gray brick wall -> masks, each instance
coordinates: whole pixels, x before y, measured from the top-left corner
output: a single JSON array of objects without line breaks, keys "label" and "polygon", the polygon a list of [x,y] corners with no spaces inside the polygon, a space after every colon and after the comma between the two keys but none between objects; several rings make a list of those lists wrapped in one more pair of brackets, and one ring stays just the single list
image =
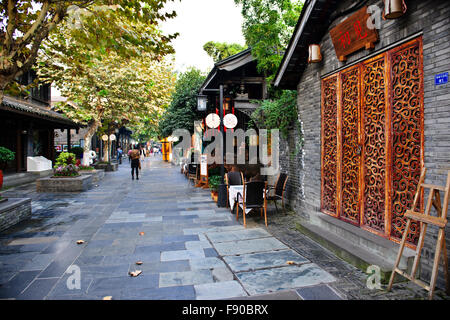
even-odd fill
[{"label": "gray brick wall", "polygon": [[[407,2],[408,9],[406,15],[399,19],[393,20],[382,20],[379,32],[380,40],[375,46],[375,51],[380,50],[388,46],[420,32],[423,32],[424,78],[425,165],[428,169],[427,182],[444,185],[446,178],[447,170],[450,170],[450,84],[435,86],[433,81],[436,74],[450,71],[450,1],[442,0],[424,1],[412,0]],[[370,51],[362,50],[350,55],[345,63],[338,61],[328,32],[320,42],[323,59],[321,63],[310,64],[305,70],[298,85],[298,104],[299,116],[303,124],[304,143],[303,158],[299,157],[292,159],[288,156],[288,151],[293,143],[294,135],[290,135],[288,141],[282,141],[280,150],[285,150],[280,161],[282,170],[289,173],[293,178],[288,185],[288,193],[289,199],[298,214],[305,215],[320,214],[321,172],[321,159],[320,155],[321,143],[320,129],[321,125],[321,77],[370,54]],[[429,281],[437,230],[429,228],[423,251],[421,277],[425,280]],[[342,1],[338,10],[347,9],[353,1]],[[329,30],[342,21],[346,17],[340,17],[331,25]],[[368,5],[375,4],[382,9],[382,1],[372,1]],[[447,248],[450,248],[450,233],[446,232]],[[438,282],[438,287],[443,287],[443,278],[441,272]]]}]

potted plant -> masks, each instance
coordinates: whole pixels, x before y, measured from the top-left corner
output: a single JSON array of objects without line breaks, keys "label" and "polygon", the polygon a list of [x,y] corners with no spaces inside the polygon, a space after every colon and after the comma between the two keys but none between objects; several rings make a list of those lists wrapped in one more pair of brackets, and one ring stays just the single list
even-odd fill
[{"label": "potted plant", "polygon": [[212,199],[216,202],[217,202],[218,196],[218,190],[219,186],[221,183],[221,176],[217,175],[212,175],[214,176],[209,177],[208,181]]},{"label": "potted plant", "polygon": [[[3,170],[6,168],[8,160],[9,161],[11,161],[15,159],[15,153],[8,149],[0,146],[0,190],[1,190],[3,183]],[[1,197],[0,195],[0,199],[2,199]]]}]

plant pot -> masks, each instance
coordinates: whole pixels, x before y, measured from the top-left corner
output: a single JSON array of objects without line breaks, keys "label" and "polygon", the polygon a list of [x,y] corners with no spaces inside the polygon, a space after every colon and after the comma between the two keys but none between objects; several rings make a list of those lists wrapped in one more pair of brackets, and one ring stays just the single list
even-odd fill
[{"label": "plant pot", "polygon": [[217,202],[218,200],[218,192],[216,191],[211,191],[211,196],[213,200],[213,201]]}]

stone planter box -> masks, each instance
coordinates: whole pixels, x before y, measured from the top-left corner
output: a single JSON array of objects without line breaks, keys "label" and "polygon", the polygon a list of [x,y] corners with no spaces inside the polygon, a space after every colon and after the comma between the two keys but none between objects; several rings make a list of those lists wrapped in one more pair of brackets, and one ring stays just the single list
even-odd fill
[{"label": "stone planter box", "polygon": [[0,232],[7,229],[16,224],[22,221],[31,217],[32,210],[31,207],[31,198],[8,198],[8,200],[0,203]]},{"label": "stone planter box", "polygon": [[106,172],[117,171],[118,169],[118,164],[116,163],[113,163],[109,164],[97,164],[93,167],[96,169],[104,170]]},{"label": "stone planter box", "polygon": [[80,170],[79,173],[81,175],[92,175],[93,179],[92,181],[93,183],[97,183],[104,178],[105,172],[105,170],[101,169],[96,169],[94,170]]},{"label": "stone planter box", "polygon": [[81,175],[77,177],[71,177],[67,178],[63,177],[49,177],[36,180],[37,192],[79,192],[86,191],[91,188],[93,180],[93,174],[87,175]]}]

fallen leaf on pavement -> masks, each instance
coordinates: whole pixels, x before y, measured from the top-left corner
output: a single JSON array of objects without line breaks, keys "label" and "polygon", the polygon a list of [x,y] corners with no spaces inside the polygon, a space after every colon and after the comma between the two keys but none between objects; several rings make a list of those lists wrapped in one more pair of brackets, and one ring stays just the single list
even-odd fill
[{"label": "fallen leaf on pavement", "polygon": [[129,272],[129,274],[130,276],[135,277],[136,277],[142,273],[142,271],[140,270],[135,270],[137,271]]},{"label": "fallen leaf on pavement", "polygon": [[288,261],[286,262],[288,265],[292,265],[296,263],[293,261]]},{"label": "fallen leaf on pavement", "polygon": [[107,296],[103,297],[102,301],[103,300],[112,300],[112,296]]},{"label": "fallen leaf on pavement", "polygon": [[140,232],[139,235],[141,235],[141,236],[145,234],[144,232]]},{"label": "fallen leaf on pavement", "polygon": [[82,240],[79,240],[75,243],[80,244],[82,244],[86,241]]}]

